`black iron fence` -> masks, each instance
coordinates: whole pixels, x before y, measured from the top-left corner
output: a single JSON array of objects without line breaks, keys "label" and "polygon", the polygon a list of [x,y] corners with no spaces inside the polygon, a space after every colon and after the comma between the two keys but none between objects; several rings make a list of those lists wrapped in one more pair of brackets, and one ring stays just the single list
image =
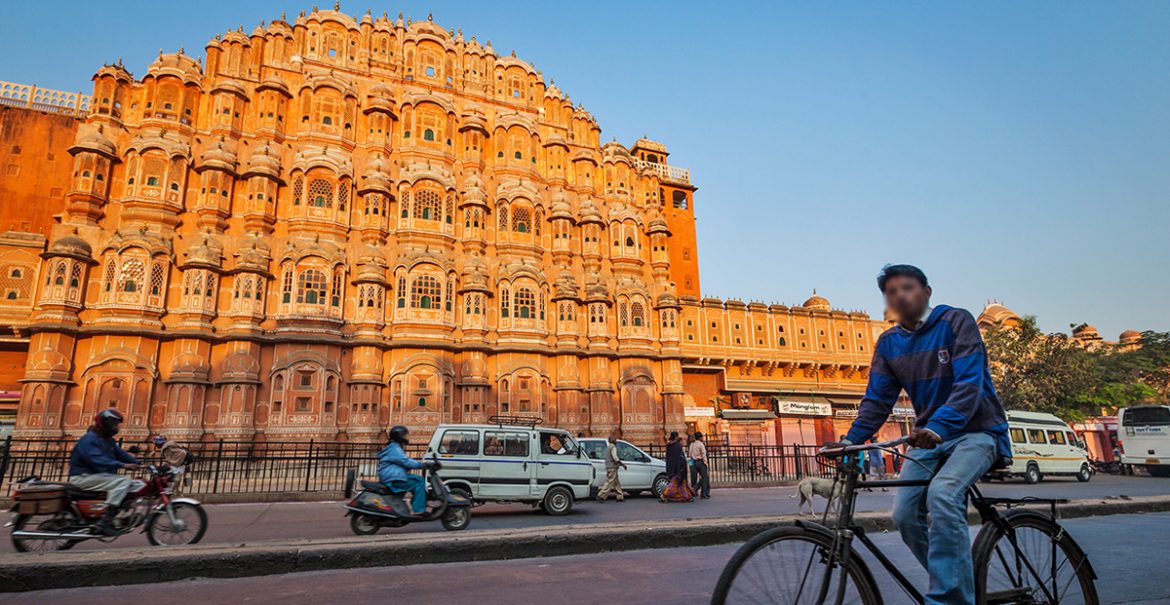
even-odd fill
[{"label": "black iron fence", "polygon": [[[195,495],[224,494],[261,494],[307,492],[341,492],[348,469],[355,469],[360,477],[371,478],[376,475],[376,455],[384,444],[323,441],[260,443],[222,440],[187,444],[196,461],[187,469],[183,493]],[[765,485],[798,480],[806,476],[823,476],[824,472],[815,459],[816,446],[795,445],[773,446],[739,445],[719,445],[710,448],[708,457],[710,478],[714,486],[743,485]],[[15,484],[25,477],[36,476],[48,481],[66,481],[68,477],[68,460],[75,439],[16,439],[9,437],[0,442],[0,497],[10,496]],[[143,450],[138,456],[148,462],[159,458],[150,445],[140,446]],[[664,445],[652,445],[641,448],[652,456],[664,458]],[[410,456],[421,457],[426,444],[413,444],[407,449]]]}]

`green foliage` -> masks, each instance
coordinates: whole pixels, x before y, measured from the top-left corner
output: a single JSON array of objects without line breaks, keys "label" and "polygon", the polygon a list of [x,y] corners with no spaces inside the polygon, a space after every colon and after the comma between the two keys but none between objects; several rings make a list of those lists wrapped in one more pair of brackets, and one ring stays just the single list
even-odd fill
[{"label": "green foliage", "polygon": [[1170,394],[1170,333],[1150,331],[1143,333],[1141,346],[1128,351],[1105,347],[1088,350],[1064,334],[1045,334],[1037,327],[1035,316],[1028,316],[1016,327],[996,326],[984,333],[993,381],[1005,408],[1053,413],[1067,420],[1077,420],[1139,403],[1165,402]]}]

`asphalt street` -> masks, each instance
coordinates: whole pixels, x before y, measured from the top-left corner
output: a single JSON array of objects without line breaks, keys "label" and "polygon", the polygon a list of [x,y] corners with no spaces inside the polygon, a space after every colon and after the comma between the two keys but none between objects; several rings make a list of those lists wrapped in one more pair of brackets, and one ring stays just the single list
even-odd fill
[{"label": "asphalt street", "polygon": [[[474,530],[589,523],[608,523],[625,521],[724,517],[750,515],[796,513],[798,503],[794,486],[764,488],[716,489],[711,500],[665,504],[649,497],[628,498],[625,502],[580,502],[568,516],[551,517],[525,505],[488,504],[475,508],[468,533]],[[203,543],[248,543],[295,538],[331,538],[352,536],[341,502],[288,502],[280,503],[208,505],[209,527]],[[1053,497],[1075,499],[1170,495],[1170,479],[1098,475],[1086,484],[1070,478],[1052,478],[1034,486],[1018,482],[980,484],[986,495]],[[147,547],[144,534],[134,533],[108,543],[93,541],[76,546],[78,550]],[[877,491],[860,495],[858,510],[890,510],[893,493]],[[393,532],[444,531],[439,523],[416,523],[399,529],[383,529],[381,535]],[[5,534],[0,541],[0,552],[13,552],[10,540]],[[817,499],[818,513],[824,508],[824,500]]]},{"label": "asphalt street", "polygon": [[[5,595],[4,602],[10,605],[79,602],[96,605],[132,602],[173,602],[180,597],[184,603],[313,603],[317,605],[353,605],[389,602],[444,605],[463,602],[524,604],[554,602],[644,604],[706,602],[724,564],[739,545],[625,552],[546,558],[327,571],[225,580],[195,580],[171,583],[44,591]],[[1164,566],[1166,528],[1170,526],[1170,512],[1141,515],[1125,515],[1067,520],[1065,525],[1089,556],[1099,576],[1097,584],[1102,603],[1151,605],[1170,602],[1170,586],[1163,575],[1150,571]],[[925,584],[925,576],[895,534],[881,534],[874,540],[919,587]],[[893,582],[873,565],[886,603],[908,603]]]}]

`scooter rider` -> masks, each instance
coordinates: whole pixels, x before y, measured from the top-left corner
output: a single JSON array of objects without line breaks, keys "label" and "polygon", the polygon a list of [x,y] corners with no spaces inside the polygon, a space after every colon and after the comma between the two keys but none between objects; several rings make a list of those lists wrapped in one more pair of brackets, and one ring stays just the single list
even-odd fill
[{"label": "scooter rider", "polygon": [[428,469],[435,467],[432,461],[417,461],[407,456],[403,447],[409,443],[409,431],[405,426],[396,425],[389,432],[390,442],[379,454],[379,480],[393,491],[412,493],[411,503],[412,513],[416,516],[426,515],[426,482],[421,476],[409,473],[412,470],[421,468]]},{"label": "scooter rider", "polygon": [[107,408],[95,415],[93,425],[77,442],[71,451],[69,475],[71,485],[84,490],[106,492],[106,510],[94,528],[107,535],[115,535],[119,533],[112,523],[119,511],[121,503],[135,482],[131,477],[117,474],[118,469],[137,470],[140,466],[140,460],[123,449],[114,441],[124,417],[115,409]]}]

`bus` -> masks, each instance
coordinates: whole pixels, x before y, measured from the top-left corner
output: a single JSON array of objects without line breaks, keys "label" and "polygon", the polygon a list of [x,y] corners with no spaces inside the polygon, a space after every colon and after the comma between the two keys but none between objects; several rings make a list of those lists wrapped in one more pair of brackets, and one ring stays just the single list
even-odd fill
[{"label": "bus", "polygon": [[1122,464],[1129,470],[1138,467],[1145,468],[1150,475],[1156,477],[1170,477],[1170,405],[1147,405],[1121,409],[1118,414],[1118,433]]}]

